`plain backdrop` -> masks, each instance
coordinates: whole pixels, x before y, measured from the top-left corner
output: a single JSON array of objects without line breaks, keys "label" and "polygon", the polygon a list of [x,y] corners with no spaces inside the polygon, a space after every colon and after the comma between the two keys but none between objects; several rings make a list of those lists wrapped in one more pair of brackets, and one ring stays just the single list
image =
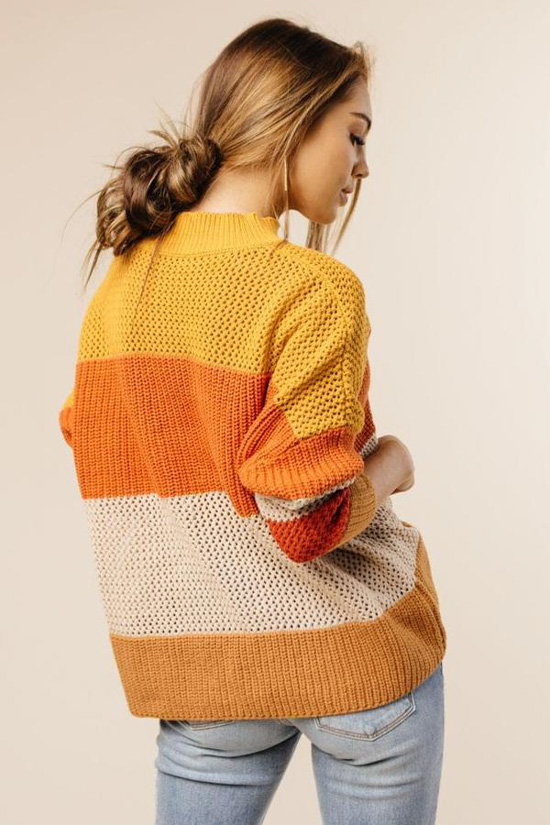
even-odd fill
[{"label": "plain backdrop", "polygon": [[[77,207],[104,184],[121,150],[154,138],[163,109],[176,119],[182,117],[194,83],[227,42],[246,26],[268,16],[286,16],[348,45],[362,38],[377,55],[372,97],[374,124],[366,146],[370,175],[337,256],[354,269],[364,282],[370,321],[371,404],[378,434],[395,433],[409,446],[417,468],[414,488],[392,498],[398,515],[419,527],[427,546],[447,632],[445,753],[437,825],[547,823],[549,630],[549,410],[550,8],[547,0],[369,0],[282,5],[259,2],[192,4],[135,0],[31,3],[27,0],[2,7],[2,127],[3,381],[2,697],[3,718],[1,820],[8,825],[150,825],[153,821],[157,719],[131,717],[126,705],[109,642],[72,455],[58,428],[57,413],[72,384],[80,324],[86,305],[111,260],[105,252],[86,295],[80,296],[82,258],[95,237],[95,197]],[[307,738],[303,736],[264,822],[320,824]],[[306,220],[290,212],[291,241],[305,243]]]}]

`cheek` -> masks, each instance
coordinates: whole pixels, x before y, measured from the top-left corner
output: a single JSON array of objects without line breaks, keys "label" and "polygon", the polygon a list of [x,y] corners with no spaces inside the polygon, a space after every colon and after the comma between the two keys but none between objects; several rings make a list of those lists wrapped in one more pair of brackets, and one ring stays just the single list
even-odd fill
[{"label": "cheek", "polygon": [[324,162],[328,170],[333,171],[333,177],[344,177],[347,184],[354,160],[354,149],[350,141],[340,140],[332,143],[325,153],[325,158]]},{"label": "cheek", "polygon": [[301,151],[295,162],[293,179],[295,190],[308,197],[314,197],[317,192],[323,192],[331,175],[333,161],[330,155],[327,155],[327,151],[319,141]]},{"label": "cheek", "polygon": [[336,191],[348,184],[353,164],[353,148],[350,144],[348,148],[344,139],[332,138],[325,140],[319,139],[302,148],[295,161],[291,182],[296,193],[309,200],[318,200],[323,201],[328,198],[332,199]]}]

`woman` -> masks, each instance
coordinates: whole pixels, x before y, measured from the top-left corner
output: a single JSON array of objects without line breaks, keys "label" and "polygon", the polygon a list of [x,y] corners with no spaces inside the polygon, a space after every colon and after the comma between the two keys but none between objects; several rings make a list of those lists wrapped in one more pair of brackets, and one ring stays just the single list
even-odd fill
[{"label": "woman", "polygon": [[[131,714],[158,718],[157,823],[260,824],[302,733],[311,740],[313,766],[324,823],[430,825],[435,819],[443,750],[443,658],[447,642],[427,553],[419,529],[396,516],[389,496],[412,487],[415,467],[406,446],[395,436],[377,437],[369,403],[368,320],[362,283],[354,272],[325,251],[328,232],[350,193],[353,197],[338,242],[354,208],[367,167],[364,147],[372,119],[369,91],[371,64],[361,43],[350,49],[282,18],[255,23],[231,42],[207,70],[193,127],[183,134],[156,132],[166,143],[134,151],[99,195],[96,252],[112,247],[115,256],[83,319],[74,385],[60,412],[61,430],[74,452],[77,475],[89,519],[111,642]],[[305,247],[287,241],[290,208],[310,219]],[[285,233],[279,237],[279,215],[285,214]]]}]

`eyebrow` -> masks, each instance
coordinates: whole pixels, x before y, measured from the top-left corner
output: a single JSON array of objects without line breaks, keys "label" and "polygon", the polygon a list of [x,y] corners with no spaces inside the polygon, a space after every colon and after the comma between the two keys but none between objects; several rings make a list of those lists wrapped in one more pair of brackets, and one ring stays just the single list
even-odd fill
[{"label": "eyebrow", "polygon": [[361,112],[351,112],[351,114],[363,119],[364,120],[368,123],[368,130],[369,132],[372,125],[372,120],[368,116]]}]

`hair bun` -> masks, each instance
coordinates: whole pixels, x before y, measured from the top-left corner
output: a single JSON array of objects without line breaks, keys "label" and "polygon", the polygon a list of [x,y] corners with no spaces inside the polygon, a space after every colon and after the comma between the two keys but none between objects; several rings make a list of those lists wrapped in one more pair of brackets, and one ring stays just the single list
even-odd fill
[{"label": "hair bun", "polygon": [[214,139],[210,137],[206,137],[205,141],[210,147],[214,153],[214,157],[216,164],[220,164],[224,161],[224,156],[221,148],[218,142]]},{"label": "hair bun", "polygon": [[181,138],[177,145],[177,154],[180,159],[193,160],[202,166],[210,166],[212,171],[222,163],[224,158],[223,153],[219,144],[215,139],[197,132],[193,136]]}]

